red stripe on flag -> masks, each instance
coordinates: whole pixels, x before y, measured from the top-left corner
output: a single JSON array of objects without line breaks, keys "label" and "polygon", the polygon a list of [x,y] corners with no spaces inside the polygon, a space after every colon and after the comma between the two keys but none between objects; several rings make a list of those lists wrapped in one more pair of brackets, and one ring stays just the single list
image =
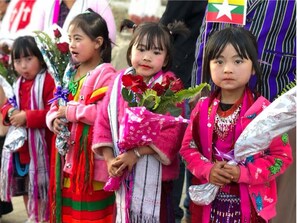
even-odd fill
[{"label": "red stripe on flag", "polygon": [[243,19],[244,21],[243,15],[239,14],[231,14],[232,20],[228,17],[225,15],[217,19],[218,12],[208,12],[206,16],[206,21],[209,22],[219,22],[228,23],[239,24],[243,24]]}]

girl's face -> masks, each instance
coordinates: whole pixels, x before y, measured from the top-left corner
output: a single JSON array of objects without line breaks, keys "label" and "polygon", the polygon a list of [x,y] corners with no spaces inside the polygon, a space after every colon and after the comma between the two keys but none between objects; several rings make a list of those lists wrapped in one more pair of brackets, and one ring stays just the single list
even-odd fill
[{"label": "girl's face", "polygon": [[22,56],[18,59],[14,59],[14,67],[17,73],[27,80],[33,80],[40,71],[42,67],[39,60],[37,59],[39,58],[33,55],[32,55],[30,56],[25,56],[27,57]]},{"label": "girl's face", "polygon": [[245,59],[240,57],[233,46],[229,43],[222,52],[220,56],[216,59],[210,60],[210,69],[211,77],[216,86],[220,87],[222,92],[222,98],[225,93],[231,93],[235,99],[240,97],[244,91],[245,87],[254,71],[251,59]]},{"label": "girl's face", "polygon": [[92,62],[96,57],[96,60],[99,56],[98,50],[100,46],[101,45],[97,42],[99,41],[94,41],[81,30],[83,29],[71,25],[68,30],[69,42],[69,49],[75,62],[81,63],[85,63],[86,64]]},{"label": "girl's face", "polygon": [[131,51],[131,61],[132,67],[136,70],[136,74],[141,75],[142,75],[145,81],[148,82],[150,78],[154,76],[155,74],[161,70],[163,66],[166,66],[167,62],[165,61],[166,59],[167,51],[163,46],[163,50],[160,49],[156,47],[157,48],[147,49],[146,46],[146,36],[145,36],[142,41],[137,44],[134,44]]}]

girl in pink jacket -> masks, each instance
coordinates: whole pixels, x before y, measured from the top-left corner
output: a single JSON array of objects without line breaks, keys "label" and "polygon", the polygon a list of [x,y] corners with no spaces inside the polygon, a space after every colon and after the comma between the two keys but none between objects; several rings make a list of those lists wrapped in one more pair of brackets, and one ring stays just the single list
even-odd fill
[{"label": "girl in pink jacket", "polygon": [[[173,179],[177,178],[179,172],[178,155],[184,130],[182,125],[171,124],[162,129],[156,140],[148,146],[140,146],[133,149],[127,150],[123,153],[119,154],[117,143],[119,128],[119,124],[124,116],[128,104],[124,99],[121,93],[122,84],[121,77],[126,74],[136,74],[141,75],[148,86],[153,86],[157,83],[161,83],[164,78],[175,75],[169,71],[171,60],[171,44],[174,34],[178,34],[178,26],[170,29],[161,24],[155,23],[143,23],[135,29],[134,34],[128,48],[127,55],[127,59],[128,63],[131,67],[124,72],[120,73],[115,80],[112,88],[110,88],[105,98],[94,127],[93,151],[97,154],[103,156],[107,163],[109,174],[117,177],[125,173],[120,187],[116,192],[116,222],[120,223],[143,222],[173,222],[173,211],[170,199]],[[129,28],[135,27],[135,24],[131,22]]]},{"label": "girl in pink jacket", "polygon": [[[66,156],[58,154],[56,147],[53,151],[51,166],[51,184],[50,188],[54,188],[50,197],[52,210],[51,213],[51,222],[113,222],[114,199],[115,201],[114,193],[103,190],[104,183],[108,178],[106,163],[92,152],[91,147],[94,121],[108,86],[112,79],[115,73],[115,69],[110,65],[111,57],[111,41],[108,36],[108,30],[105,20],[98,14],[90,10],[75,17],[70,24],[68,31],[68,35],[70,40],[69,48],[72,55],[78,64],[69,76],[67,70],[64,76],[65,84],[69,89],[68,101],[66,106],[57,105],[57,103],[52,104],[51,108],[47,116],[47,125],[57,136],[62,131],[61,125],[66,125],[70,131],[70,138],[68,144]],[[67,123],[63,122],[61,118],[67,119]]]},{"label": "girl in pink jacket", "polygon": [[192,184],[198,184],[211,183],[220,187],[218,194],[212,203],[203,206],[197,205],[192,202],[190,206],[192,222],[199,222],[203,223],[216,222],[224,223],[243,222],[255,223],[266,222],[274,217],[277,198],[276,182],[275,178],[284,172],[292,162],[291,148],[286,135],[274,139],[268,148],[264,148],[258,154],[251,156],[236,166],[229,165],[226,161],[234,159],[234,143],[248,123],[269,104],[268,100],[254,92],[247,85],[251,77],[255,75],[258,81],[256,86],[258,93],[261,86],[260,79],[261,72],[258,62],[256,40],[252,34],[242,28],[227,28],[213,34],[207,43],[205,51],[204,72],[205,78],[210,76],[215,86],[215,90],[209,97],[200,99],[192,112],[190,123],[185,134],[180,152],[194,178]]}]

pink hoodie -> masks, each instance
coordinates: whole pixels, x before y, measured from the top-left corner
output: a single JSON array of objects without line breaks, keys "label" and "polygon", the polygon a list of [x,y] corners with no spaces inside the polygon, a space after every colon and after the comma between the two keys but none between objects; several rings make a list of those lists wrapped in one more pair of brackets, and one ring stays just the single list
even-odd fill
[{"label": "pink hoodie", "polygon": [[[76,138],[76,134],[80,134],[82,133],[77,131],[77,123],[81,122],[85,123],[89,125],[94,125],[95,119],[98,114],[97,112],[102,105],[102,100],[100,100],[96,103],[88,104],[86,99],[97,89],[108,86],[113,79],[115,75],[115,70],[110,63],[103,63],[88,73],[85,81],[80,91],[79,102],[72,101],[68,102],[66,112],[66,118],[72,123],[70,140],[72,141]],[[95,155],[94,168],[94,179],[98,181],[106,181],[108,177],[107,169],[105,161],[99,157]],[[46,116],[46,123],[49,129],[53,132],[53,121],[57,116],[58,107],[54,102]],[[70,174],[77,170],[71,168],[75,165],[73,165],[73,150],[70,149],[66,155],[65,160],[64,171]]]}]

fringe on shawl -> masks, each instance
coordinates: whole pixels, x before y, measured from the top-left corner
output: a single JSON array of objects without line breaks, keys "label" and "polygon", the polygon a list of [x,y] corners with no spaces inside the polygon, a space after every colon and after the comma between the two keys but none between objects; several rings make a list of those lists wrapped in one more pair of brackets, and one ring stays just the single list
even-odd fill
[{"label": "fringe on shawl", "polygon": [[11,200],[12,178],[13,180],[13,158],[12,154],[8,151],[6,150],[2,150],[1,170],[0,177],[1,181],[0,194],[1,200],[4,201],[10,202]]},{"label": "fringe on shawl", "polygon": [[158,223],[160,222],[159,218],[154,217],[152,216],[148,216],[131,211],[130,214],[130,223]]}]

